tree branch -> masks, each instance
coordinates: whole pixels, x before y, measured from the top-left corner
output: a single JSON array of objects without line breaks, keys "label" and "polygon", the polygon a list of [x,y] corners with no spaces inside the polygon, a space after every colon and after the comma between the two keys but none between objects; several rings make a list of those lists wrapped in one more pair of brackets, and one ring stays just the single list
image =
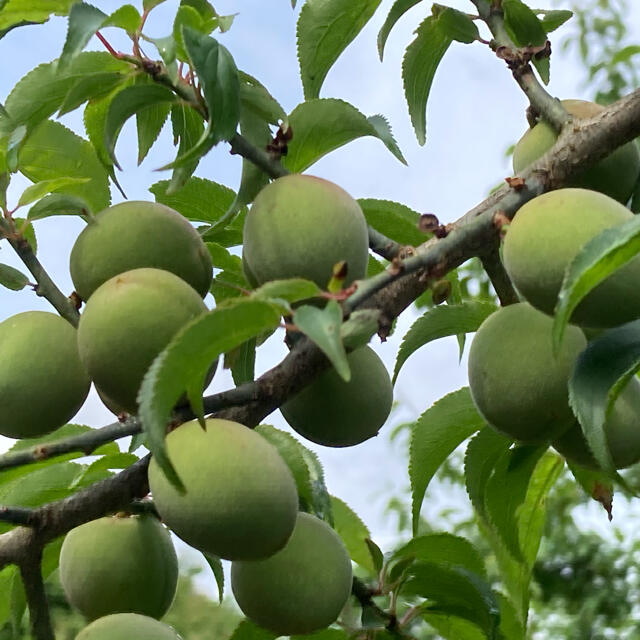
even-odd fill
[{"label": "tree branch", "polygon": [[33,637],[37,640],[56,640],[53,630],[50,617],[48,604],[41,572],[42,549],[38,549],[36,553],[34,549],[20,564],[20,570],[29,610],[30,622]]},{"label": "tree branch", "polygon": [[0,521],[16,525],[30,526],[33,521],[33,509],[20,507],[0,506]]},{"label": "tree branch", "polygon": [[538,80],[529,62],[533,54],[525,48],[521,49],[512,41],[505,28],[503,11],[496,4],[487,0],[471,0],[476,7],[480,16],[489,28],[493,37],[496,54],[506,61],[516,81],[527,97],[533,110],[544,118],[556,131],[560,131],[565,124],[571,120],[571,116],[564,108],[560,101],[550,95]]},{"label": "tree branch", "polygon": [[37,284],[36,294],[48,300],[63,318],[69,321],[73,326],[77,326],[79,319],[79,313],[71,299],[63,294],[53,281],[37,258],[31,247],[24,237],[20,236],[16,237],[5,219],[0,219],[0,235],[4,236],[33,276]]},{"label": "tree branch", "polygon": [[133,435],[140,432],[141,428],[139,421],[135,418],[129,417],[123,422],[114,423],[101,428],[88,431],[79,435],[49,443],[40,444],[30,448],[14,452],[9,452],[0,456],[0,471],[27,464],[44,460],[72,452],[81,452],[88,456],[96,449],[102,445],[120,438]]},{"label": "tree branch", "polygon": [[483,266],[503,307],[520,301],[519,297],[513,286],[500,258],[499,247],[496,245],[493,249],[481,255],[480,258]]}]

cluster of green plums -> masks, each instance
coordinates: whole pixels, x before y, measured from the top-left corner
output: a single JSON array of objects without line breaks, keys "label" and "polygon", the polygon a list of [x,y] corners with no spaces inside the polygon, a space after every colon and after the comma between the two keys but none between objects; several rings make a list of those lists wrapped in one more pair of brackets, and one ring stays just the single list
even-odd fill
[{"label": "cluster of green plums", "polygon": [[[60,578],[68,601],[91,622],[78,636],[84,640],[110,638],[177,638],[175,632],[158,621],[173,601],[177,582],[177,560],[168,530],[205,554],[232,561],[232,590],[241,609],[254,622],[280,635],[305,634],[324,628],[336,620],[351,593],[351,560],[339,536],[323,521],[300,510],[295,478],[275,447],[256,432],[230,420],[208,419],[203,426],[196,421],[180,425],[166,436],[166,451],[186,490],[182,492],[170,483],[153,459],[149,468],[149,484],[160,521],[155,516],[118,514],[81,525],[66,535],[60,558]],[[211,285],[213,268],[209,251],[194,227],[176,211],[157,203],[129,202],[110,207],[92,218],[71,249],[70,270],[76,293],[85,302],[77,328],[52,313],[30,312],[11,317],[0,325],[0,388],[9,400],[0,409],[0,434],[16,438],[42,436],[67,423],[82,406],[92,381],[104,403],[116,414],[137,412],[139,387],[148,367],[179,330],[208,309],[203,300]],[[338,263],[346,270],[345,286],[365,277],[368,258],[367,226],[359,204],[337,185],[315,177],[292,174],[265,186],[246,217],[242,263],[248,280],[255,287],[275,279],[307,278],[325,290]],[[380,358],[366,345],[348,354],[352,379],[345,383],[331,367],[280,408],[292,428],[311,441],[331,447],[354,446],[376,435],[392,410],[392,383]]]},{"label": "cluster of green plums", "polygon": [[[640,257],[635,258],[592,290],[575,309],[558,355],[553,353],[551,336],[554,310],[567,267],[586,243],[606,229],[618,226],[632,218],[633,214],[625,207],[640,173],[640,154],[634,143],[629,143],[577,178],[571,187],[544,194],[521,206],[507,231],[503,248],[505,270],[524,301],[499,309],[482,324],[473,341],[469,356],[469,382],[473,399],[480,413],[492,427],[516,441],[528,443],[550,443],[571,462],[594,468],[597,464],[569,404],[568,383],[577,358],[587,345],[584,329],[588,335],[640,318],[638,286],[640,279]],[[634,376],[616,400],[604,427],[611,458],[616,468],[623,468],[640,461],[640,383]],[[514,169],[519,172],[537,159],[553,145],[556,135],[549,125],[541,121],[527,132],[514,148]],[[564,101],[564,105],[574,117],[589,117],[597,114],[603,107],[579,101]]]}]

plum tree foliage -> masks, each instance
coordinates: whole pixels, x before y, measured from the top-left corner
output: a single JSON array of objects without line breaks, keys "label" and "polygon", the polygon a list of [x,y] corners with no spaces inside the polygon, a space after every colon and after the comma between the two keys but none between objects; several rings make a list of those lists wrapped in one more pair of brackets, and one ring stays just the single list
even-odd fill
[{"label": "plum tree foliage", "polygon": [[[19,637],[27,618],[35,640],[56,638],[49,610],[50,576],[59,577],[67,601],[88,619],[77,640],[178,640],[178,633],[161,621],[176,591],[177,562],[168,530],[205,557],[223,599],[225,560],[231,560],[231,590],[244,615],[231,640],[259,640],[317,632],[334,640],[404,638],[523,640],[536,628],[536,569],[547,510],[563,484],[579,488],[610,511],[614,488],[635,497],[639,490],[633,467],[640,459],[640,298],[637,285],[640,242],[640,89],[632,68],[640,49],[624,42],[620,9],[609,22],[589,17],[614,6],[601,0],[589,7],[537,9],[520,0],[468,0],[466,10],[413,0],[392,2],[377,38],[380,59],[394,25],[417,4],[425,9],[402,60],[404,95],[419,145],[425,145],[427,104],[439,63],[451,47],[475,43],[477,54],[499,57],[529,101],[529,129],[514,149],[514,176],[456,221],[443,221],[388,199],[355,198],[313,165],[357,137],[370,136],[402,164],[406,160],[384,115],[366,116],[347,101],[320,96],[328,71],[383,5],[379,0],[293,0],[303,101],[288,114],[250,68],[240,70],[219,36],[242,23],[217,12],[208,0],[180,0],[166,38],[148,33],[148,16],[170,9],[160,0],[110,7],[110,16],[86,1],[34,3],[0,1],[0,35],[36,31],[55,14],[69,23],[58,57],[23,76],[0,105],[0,248],[25,269],[0,263],[0,284],[28,298],[30,288],[58,313],[22,312],[0,322],[0,434],[18,440],[0,459],[0,638]],[[327,490],[321,463],[305,440],[327,447],[353,447],[389,429],[394,389],[385,365],[368,343],[393,333],[398,316],[414,302],[422,314],[402,339],[393,381],[408,358],[433,340],[456,335],[462,353],[469,341],[469,385],[438,400],[410,425],[407,508],[412,537],[381,550],[354,510]],[[567,22],[581,30],[581,54],[593,77],[603,72],[609,83],[598,91],[599,103],[555,98],[548,91],[553,32]],[[465,536],[425,525],[420,513],[434,475],[454,469],[461,444],[466,452],[457,478],[465,484],[473,516]],[[87,222],[68,257],[74,292],[63,292],[39,260],[36,232],[40,219],[74,215]],[[171,174],[148,186],[149,200],[112,203],[120,190],[115,149],[124,124],[135,115],[139,163],[147,156]],[[204,174],[198,162],[217,145],[228,148],[242,175],[234,189]],[[118,420],[100,429],[72,423],[92,384]],[[257,372],[256,354],[268,340],[283,340],[289,352],[275,368]],[[168,122],[177,156],[163,159],[154,144]],[[56,118],[81,109],[83,136],[63,125]],[[296,435],[263,423],[279,407]],[[602,38],[604,60],[594,65],[587,43],[594,34]],[[231,373],[235,386],[224,391],[215,374],[219,360]],[[418,386],[439,374],[425,358]],[[129,452],[115,442],[131,435]],[[32,183],[18,194],[19,179]]]}]

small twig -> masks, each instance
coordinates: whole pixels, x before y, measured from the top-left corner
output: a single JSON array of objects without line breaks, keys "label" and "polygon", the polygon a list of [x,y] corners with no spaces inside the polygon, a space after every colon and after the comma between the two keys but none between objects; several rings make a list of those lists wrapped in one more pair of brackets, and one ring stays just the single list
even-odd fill
[{"label": "small twig", "polygon": [[482,254],[480,257],[482,264],[503,307],[520,301],[518,294],[515,290],[500,258],[498,246],[496,245],[492,250]]},{"label": "small twig", "polygon": [[33,510],[28,508],[18,507],[0,506],[0,521],[16,525],[30,526],[33,521]]},{"label": "small twig", "polygon": [[500,49],[505,49],[512,54],[507,56],[503,51],[500,57],[505,58],[512,71],[514,78],[529,100],[531,106],[538,113],[558,132],[571,118],[570,114],[566,111],[560,101],[549,94],[536,77],[526,56],[518,56],[519,50],[506,31],[503,12],[497,5],[486,0],[471,0],[476,7],[481,18],[487,25],[492,34],[496,50],[500,55]]},{"label": "small twig", "polygon": [[41,568],[42,550],[31,549],[19,565],[29,610],[31,631],[35,640],[55,640],[54,634],[51,622],[48,603],[45,591]]},{"label": "small twig", "polygon": [[124,437],[133,435],[140,432],[141,428],[139,421],[134,418],[128,418],[124,423],[117,422],[98,429],[91,430],[76,436],[49,443],[40,444],[31,448],[0,455],[0,471],[19,466],[44,460],[73,452],[81,452],[86,455],[90,455],[93,451],[104,444]]},{"label": "small twig", "polygon": [[48,300],[61,316],[70,322],[73,326],[77,326],[79,319],[79,314],[72,301],[60,291],[37,258],[31,247],[25,238],[21,236],[15,237],[7,227],[8,223],[4,220],[0,220],[0,236],[4,236],[22,261],[33,276],[37,284],[36,293]]},{"label": "small twig", "polygon": [[369,248],[375,253],[390,261],[398,255],[402,251],[403,246],[387,237],[373,228],[368,226]]},{"label": "small twig", "polygon": [[230,139],[231,153],[236,154],[250,161],[262,170],[266,174],[273,179],[291,174],[279,161],[275,159],[266,151],[255,146],[240,134],[236,134]]}]

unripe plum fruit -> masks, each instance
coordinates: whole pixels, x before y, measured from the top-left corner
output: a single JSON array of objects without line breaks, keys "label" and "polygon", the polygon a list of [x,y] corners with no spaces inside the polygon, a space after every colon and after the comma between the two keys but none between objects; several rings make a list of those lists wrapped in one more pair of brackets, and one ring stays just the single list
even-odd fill
[{"label": "unripe plum fruit", "polygon": [[344,260],[347,266],[346,286],[355,280],[365,278],[368,260],[368,234],[366,222],[359,204],[345,191],[333,183],[313,176],[295,174],[279,178],[262,189],[256,198],[245,220],[243,254],[246,278],[259,284],[278,279],[305,278],[314,281],[322,290],[326,288],[332,276],[334,265]]},{"label": "unripe plum fruit", "polygon": [[195,290],[182,279],[168,271],[146,268],[129,271],[114,277],[99,287],[90,298],[81,316],[78,331],[78,341],[81,358],[90,376],[102,393],[118,406],[134,414],[137,409],[137,395],[142,380],[151,363],[184,325],[207,310],[203,300]]},{"label": "unripe plum fruit", "polygon": [[[505,267],[515,287],[530,304],[548,314],[553,314],[566,269],[585,244],[604,230],[618,226],[633,218],[633,214],[618,202],[602,194],[582,189],[568,188],[545,193],[530,201],[519,209],[505,237],[503,255]],[[592,328],[616,326],[640,317],[640,297],[637,292],[640,278],[640,255],[603,281],[583,299],[572,314],[571,322]]]},{"label": "unripe plum fruit", "polygon": [[169,482],[153,458],[149,468],[149,483],[157,509],[165,523],[188,544],[199,550],[230,560],[263,558],[273,554],[285,545],[294,528],[298,506],[297,488],[290,470],[276,449],[258,433],[236,422],[218,419],[208,419],[204,430],[197,421],[187,422],[170,433],[166,439],[167,453],[187,492],[183,494]]},{"label": "unripe plum fruit", "polygon": [[70,270],[76,293],[86,301],[100,285],[120,273],[143,267],[162,269],[173,273],[187,282],[203,297],[208,293],[213,274],[211,257],[201,237],[189,221],[176,211],[159,203],[139,201],[128,201],[110,207],[97,214],[80,234],[73,247],[70,258]]},{"label": "unripe plum fruit", "polygon": [[352,587],[352,570],[350,557],[342,541],[332,528],[314,516],[304,513],[299,513],[293,534],[284,549],[264,560],[249,562],[233,562],[231,572],[233,594],[241,610],[253,622],[279,635],[305,634],[325,628],[336,620],[347,601]]},{"label": "unripe plum fruit", "polygon": [[86,627],[76,636],[76,640],[181,640],[181,638],[173,628],[150,617],[133,613],[120,613],[103,617],[94,621]]},{"label": "unripe plum fruit", "polygon": [[62,587],[69,602],[90,620],[115,613],[138,613],[158,619],[165,614],[172,602],[176,591],[178,572],[177,557],[168,532],[153,515],[123,517],[117,516],[105,517],[86,523],[71,530],[66,536],[61,549],[59,570]]},{"label": "unripe plum fruit", "polygon": [[387,370],[373,349],[365,345],[347,355],[351,371],[351,379],[346,383],[333,368],[328,369],[299,393],[282,405],[281,412],[292,428],[301,435],[318,444],[335,447],[344,447],[358,444],[376,435],[389,416],[393,400],[393,390]]},{"label": "unripe plum fruit", "polygon": [[[616,400],[609,415],[605,420],[604,427],[607,443],[613,464],[616,469],[622,469],[630,466],[640,461],[640,381],[636,378],[632,378],[622,391]],[[575,424],[568,432],[552,443],[554,448],[569,461],[591,469],[598,469],[599,467],[585,439],[579,424]]]},{"label": "unripe plum fruit", "polygon": [[577,357],[587,344],[581,329],[568,325],[558,356],[554,357],[552,346],[552,319],[524,302],[503,307],[489,316],[478,329],[471,346],[468,363],[469,383],[473,400],[479,412],[489,425],[512,439],[528,443],[545,443],[567,431],[576,421],[568,402],[568,380]]},{"label": "unripe plum fruit", "polygon": [[48,312],[32,311],[15,315],[0,323],[0,431],[0,435],[12,438],[29,438],[44,435],[66,424],[78,411],[86,399],[90,386],[90,380],[80,360],[77,342],[77,331],[70,323],[58,316]]},{"label": "unripe plum fruit", "polygon": [[[640,153],[634,142],[629,142],[619,148],[595,165],[574,178],[570,186],[580,187],[601,192],[625,204],[630,198],[640,172]],[[541,121],[525,133],[515,146],[513,157],[514,172],[519,173],[546,153],[556,142],[558,135],[548,123]],[[579,100],[565,100],[561,102],[569,113],[577,118],[590,118],[599,114],[605,107],[595,103]]]}]

